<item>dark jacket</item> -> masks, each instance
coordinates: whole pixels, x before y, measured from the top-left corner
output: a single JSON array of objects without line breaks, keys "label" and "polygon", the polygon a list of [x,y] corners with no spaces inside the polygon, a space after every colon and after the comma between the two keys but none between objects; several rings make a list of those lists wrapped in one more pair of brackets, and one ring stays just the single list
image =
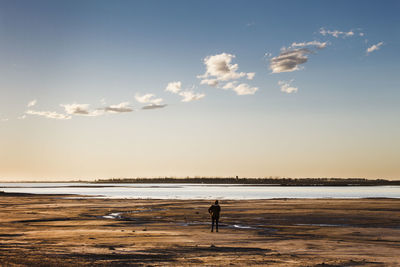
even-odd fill
[{"label": "dark jacket", "polygon": [[211,215],[211,216],[215,218],[219,218],[221,209],[222,208],[218,205],[214,205],[216,204],[212,205],[211,205],[208,210],[208,211]]}]

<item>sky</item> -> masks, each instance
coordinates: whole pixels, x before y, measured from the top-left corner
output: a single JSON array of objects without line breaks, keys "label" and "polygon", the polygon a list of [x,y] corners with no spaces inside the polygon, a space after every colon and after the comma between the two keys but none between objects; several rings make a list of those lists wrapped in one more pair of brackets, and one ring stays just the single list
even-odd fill
[{"label": "sky", "polygon": [[41,180],[45,181],[132,177],[345,177],[400,179],[400,52],[400,1],[143,1],[37,1],[3,0],[0,4],[0,181]]}]

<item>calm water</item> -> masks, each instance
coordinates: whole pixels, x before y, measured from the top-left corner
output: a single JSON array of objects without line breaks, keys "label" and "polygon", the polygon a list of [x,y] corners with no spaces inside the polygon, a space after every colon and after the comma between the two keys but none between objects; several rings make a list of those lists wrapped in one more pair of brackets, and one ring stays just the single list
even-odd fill
[{"label": "calm water", "polygon": [[289,187],[283,186],[266,186],[234,185],[230,184],[226,185],[194,184],[98,184],[76,183],[0,183],[0,191],[42,194],[76,194],[108,198],[132,198],[155,199],[261,199],[284,198],[366,198],[377,197],[400,198],[400,186],[346,186],[342,187],[332,186]]}]

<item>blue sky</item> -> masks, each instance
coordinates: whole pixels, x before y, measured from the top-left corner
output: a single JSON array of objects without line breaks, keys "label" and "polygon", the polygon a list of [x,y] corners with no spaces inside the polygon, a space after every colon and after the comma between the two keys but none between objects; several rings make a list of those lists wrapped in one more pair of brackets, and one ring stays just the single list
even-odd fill
[{"label": "blue sky", "polygon": [[[399,45],[399,1],[97,1],[1,1],[0,7],[0,179],[49,179],[157,176],[245,176],[336,177],[400,178],[399,157],[400,112]],[[165,90],[171,82],[173,90]]]}]

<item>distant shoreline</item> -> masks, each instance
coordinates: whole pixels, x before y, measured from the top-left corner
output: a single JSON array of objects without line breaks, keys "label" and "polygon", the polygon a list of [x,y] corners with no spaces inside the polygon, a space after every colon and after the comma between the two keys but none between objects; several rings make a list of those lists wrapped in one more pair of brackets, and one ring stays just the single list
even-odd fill
[{"label": "distant shoreline", "polygon": [[[182,201],[209,201],[211,200],[206,198],[186,199],[176,199],[154,198],[131,198],[121,197],[111,198],[97,197],[92,195],[74,194],[67,194],[63,193],[61,194],[53,193],[55,194],[35,193],[27,193],[9,192],[5,192],[0,190],[0,197],[45,197],[57,199],[80,199],[84,200],[89,199],[103,200],[105,199],[127,201],[125,200],[150,201]],[[229,198],[223,199],[224,202],[229,201],[245,201],[249,202],[256,201],[293,201],[298,200],[303,201],[310,200],[308,201],[315,200],[321,201],[324,200],[340,200],[344,201],[351,200],[393,200],[398,201],[400,198],[392,197],[369,197],[349,198],[343,197],[339,198],[323,197],[308,198],[294,197],[276,197],[272,198],[246,199],[231,199]]]},{"label": "distant shoreline", "polygon": [[226,184],[270,186],[375,186],[396,185],[400,185],[400,181],[395,181],[380,179],[370,180],[362,178],[240,178],[235,178],[122,178],[100,179],[90,183],[133,183],[131,184],[140,183],[169,183],[173,184],[177,183],[198,184]]},{"label": "distant shoreline", "polygon": [[223,184],[257,186],[377,186],[400,185],[400,180],[371,179],[359,178],[240,178],[235,178],[120,178],[100,179],[93,181],[85,181],[81,180],[75,181],[15,181],[1,182],[4,183],[78,183],[101,184],[120,184],[124,183],[129,184],[205,184],[214,185]]}]

